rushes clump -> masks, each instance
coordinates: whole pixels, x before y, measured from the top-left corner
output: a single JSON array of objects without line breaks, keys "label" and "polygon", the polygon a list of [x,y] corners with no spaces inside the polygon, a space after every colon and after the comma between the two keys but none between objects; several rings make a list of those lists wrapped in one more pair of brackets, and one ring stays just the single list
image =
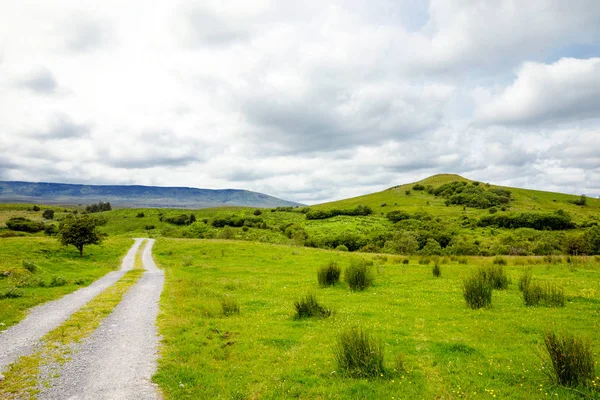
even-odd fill
[{"label": "rushes clump", "polygon": [[332,286],[338,283],[341,274],[341,270],[336,262],[332,261],[327,266],[321,267],[318,271],[317,276],[319,285],[323,287]]},{"label": "rushes clump", "polygon": [[23,290],[19,288],[14,286],[10,286],[0,291],[0,299],[11,298],[17,298],[22,297],[24,296],[24,292]]},{"label": "rushes clump", "polygon": [[494,265],[486,268],[481,268],[478,270],[478,274],[491,285],[492,288],[498,290],[504,290],[508,288],[510,281],[502,265]]},{"label": "rushes clump", "polygon": [[371,286],[374,280],[373,275],[371,270],[368,266],[363,263],[359,263],[355,261],[345,270],[344,279],[352,291],[362,291]]},{"label": "rushes clump", "polygon": [[331,315],[331,311],[319,303],[315,295],[313,294],[308,294],[307,296],[294,302],[294,306],[296,310],[296,319],[310,318],[311,317],[326,318]]},{"label": "rushes clump", "polygon": [[565,299],[564,290],[556,285],[549,283],[544,285],[540,285],[535,283],[529,283],[523,290],[523,298],[526,306],[537,306],[541,305],[549,307],[563,307],[565,304]]},{"label": "rushes clump", "polygon": [[544,339],[545,348],[550,360],[546,362],[547,368],[544,369],[552,381],[560,385],[569,386],[574,386],[587,383],[593,379],[594,375],[594,362],[591,344],[589,341],[578,338],[570,334],[560,336],[553,332],[546,332]]},{"label": "rushes clump", "polygon": [[489,306],[491,305],[492,297],[492,286],[485,276],[479,273],[475,273],[463,281],[463,295],[466,302],[472,309],[477,309]]},{"label": "rushes clump", "polygon": [[385,373],[383,345],[381,341],[376,339],[364,331],[359,327],[353,327],[341,333],[338,338],[337,346],[335,347],[334,354],[339,368],[351,376],[361,378],[367,378],[380,376]]},{"label": "rushes clump", "polygon": [[434,277],[440,277],[441,275],[441,269],[438,261],[436,261],[433,268],[432,269],[432,273]]},{"label": "rushes clump", "polygon": [[240,313],[240,307],[238,303],[232,298],[228,296],[225,296],[221,301],[221,306],[223,315],[227,316]]},{"label": "rushes clump", "polygon": [[532,276],[530,271],[525,271],[521,276],[519,280],[519,290],[522,292],[526,290],[530,285]]},{"label": "rushes clump", "polygon": [[493,260],[493,264],[496,265],[500,265],[502,266],[507,265],[507,260],[504,258],[500,256],[496,256]]},{"label": "rushes clump", "polygon": [[22,261],[23,268],[27,270],[32,273],[36,273],[38,269],[38,266],[32,262],[25,260]]}]

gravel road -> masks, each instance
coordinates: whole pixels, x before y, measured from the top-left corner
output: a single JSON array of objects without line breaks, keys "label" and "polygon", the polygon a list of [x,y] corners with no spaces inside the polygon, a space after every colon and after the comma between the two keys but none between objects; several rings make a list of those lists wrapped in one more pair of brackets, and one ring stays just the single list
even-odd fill
[{"label": "gravel road", "polygon": [[164,273],[157,268],[152,258],[151,250],[155,240],[149,239],[141,257],[146,271],[137,283],[126,293],[121,302],[91,335],[80,344],[73,355],[72,360],[64,365],[59,377],[51,383],[51,387],[43,389],[39,395],[39,399],[81,400],[86,399],[109,399],[113,400],[128,399],[160,399],[160,394],[150,379],[156,369],[157,348],[159,340],[155,323],[159,308],[158,302],[163,288],[164,280]]},{"label": "gravel road", "polygon": [[120,270],[111,272],[88,286],[80,289],[57,300],[45,303],[31,309],[27,317],[17,324],[0,333],[0,372],[23,355],[29,354],[44,335],[61,325],[75,312],[122,277],[127,271],[133,268],[136,254],[143,239],[136,239],[134,244],[123,259]]}]

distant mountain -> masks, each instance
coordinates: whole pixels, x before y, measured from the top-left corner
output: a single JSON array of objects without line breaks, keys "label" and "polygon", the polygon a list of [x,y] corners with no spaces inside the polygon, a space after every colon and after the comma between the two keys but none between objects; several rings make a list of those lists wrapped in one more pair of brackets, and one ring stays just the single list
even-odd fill
[{"label": "distant mountain", "polygon": [[230,189],[216,190],[181,187],[173,187],[110,185],[88,185],[53,183],[37,183],[14,181],[0,181],[0,203],[8,203],[12,202],[42,204],[89,204],[101,201],[110,202],[113,206],[126,207],[144,207],[203,208],[229,206],[241,206],[265,208],[283,206],[298,206],[302,204],[276,198],[265,194],[244,190]]}]

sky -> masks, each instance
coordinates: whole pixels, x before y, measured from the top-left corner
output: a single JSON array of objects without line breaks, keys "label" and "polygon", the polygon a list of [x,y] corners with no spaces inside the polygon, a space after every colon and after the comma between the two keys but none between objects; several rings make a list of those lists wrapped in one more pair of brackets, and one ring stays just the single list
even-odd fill
[{"label": "sky", "polygon": [[0,0],[0,180],[97,184],[125,184],[248,189],[307,204],[312,204],[370,193],[440,173],[454,173],[482,182],[599,197],[600,193],[600,0],[319,0],[138,1]]}]

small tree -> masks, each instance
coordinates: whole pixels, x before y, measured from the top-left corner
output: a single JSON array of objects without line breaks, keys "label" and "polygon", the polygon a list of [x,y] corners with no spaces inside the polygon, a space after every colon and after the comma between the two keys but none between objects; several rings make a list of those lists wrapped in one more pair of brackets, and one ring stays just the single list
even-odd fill
[{"label": "small tree", "polygon": [[96,245],[101,243],[102,239],[96,225],[95,219],[85,214],[78,217],[72,216],[67,216],[60,224],[59,229],[60,235],[59,240],[64,246],[71,245],[75,246],[79,251],[81,258],[83,253],[83,249],[85,245],[96,244]]},{"label": "small tree", "polygon": [[54,219],[54,210],[49,209],[45,209],[42,215],[44,219],[46,219],[50,220]]}]

